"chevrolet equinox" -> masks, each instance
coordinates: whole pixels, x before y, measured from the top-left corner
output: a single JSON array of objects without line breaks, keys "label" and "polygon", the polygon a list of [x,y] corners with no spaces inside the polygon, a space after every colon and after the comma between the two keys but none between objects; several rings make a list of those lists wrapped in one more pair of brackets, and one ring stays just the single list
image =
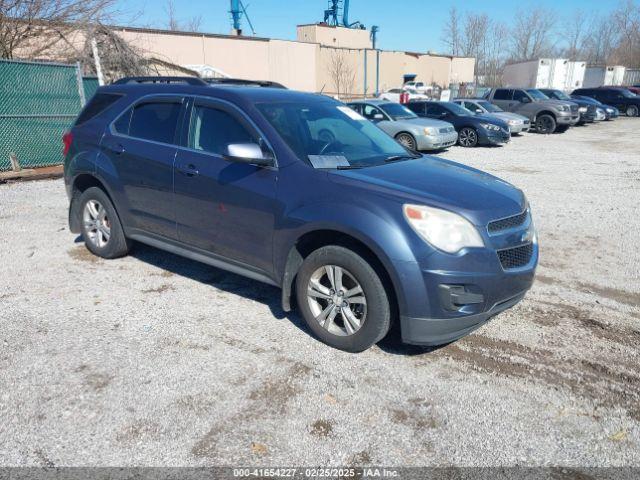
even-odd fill
[{"label": "chevrolet equinox", "polygon": [[521,190],[487,173],[447,160],[418,154],[404,147],[346,105],[326,96],[292,91],[273,83],[229,80],[210,83],[195,78],[145,77],[123,79],[98,90],[64,138],[65,182],[70,201],[69,224],[72,232],[81,234],[89,251],[108,260],[126,255],[135,241],[280,287],[284,312],[296,303],[310,330],[324,343],[353,353],[365,350],[386,336],[393,322],[398,322],[403,342],[422,345],[443,345],[466,335],[520,301],[532,284],[538,259],[537,239],[527,200]]}]

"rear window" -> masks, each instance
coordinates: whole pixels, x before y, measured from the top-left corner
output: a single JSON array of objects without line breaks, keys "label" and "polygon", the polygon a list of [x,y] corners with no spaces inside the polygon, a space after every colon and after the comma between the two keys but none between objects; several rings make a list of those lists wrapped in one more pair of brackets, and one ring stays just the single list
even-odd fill
[{"label": "rear window", "polygon": [[87,104],[76,120],[75,125],[80,125],[95,117],[104,111],[120,99],[122,95],[105,93],[96,93]]},{"label": "rear window", "polygon": [[497,89],[495,92],[494,96],[494,100],[511,100],[512,96],[511,95],[511,91],[508,89]]}]

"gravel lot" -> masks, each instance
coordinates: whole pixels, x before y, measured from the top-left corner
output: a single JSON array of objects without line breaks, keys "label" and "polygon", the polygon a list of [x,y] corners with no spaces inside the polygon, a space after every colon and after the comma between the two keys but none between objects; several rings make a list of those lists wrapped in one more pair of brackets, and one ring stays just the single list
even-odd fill
[{"label": "gravel lot", "polygon": [[4,466],[203,465],[489,465],[640,466],[640,215],[640,155],[637,144],[640,120],[623,118],[615,122],[572,129],[563,135],[524,135],[505,147],[467,150],[455,147],[441,155],[487,170],[525,189],[532,205],[542,249],[538,280],[526,300],[469,337],[438,350],[403,346],[393,338],[359,356],[332,350],[312,338],[296,314],[284,315],[279,306],[279,290],[140,245],[130,257],[106,262],[90,255],[66,225],[67,203],[62,180],[0,185],[0,464]]}]

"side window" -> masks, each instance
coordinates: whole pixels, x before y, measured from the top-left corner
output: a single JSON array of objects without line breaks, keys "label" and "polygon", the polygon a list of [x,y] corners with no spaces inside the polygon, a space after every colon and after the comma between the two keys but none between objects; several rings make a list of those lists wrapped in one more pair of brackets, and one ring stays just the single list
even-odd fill
[{"label": "side window", "polygon": [[445,111],[442,107],[435,105],[429,105],[427,108],[426,114],[432,116],[438,116],[445,112]]},{"label": "side window", "polygon": [[466,101],[468,102],[464,102],[462,106],[467,109],[473,112],[476,112],[477,109],[479,109],[479,107],[473,103]]},{"label": "side window", "polygon": [[116,132],[124,135],[128,135],[129,133],[130,122],[133,109],[129,109],[127,112],[120,116],[117,120],[113,125]]},{"label": "side window", "polygon": [[522,102],[524,98],[528,98],[527,94],[522,90],[515,90],[513,96],[513,100],[516,101]]},{"label": "side window", "polygon": [[496,100],[510,100],[512,99],[511,90],[507,89],[496,89],[493,99]]},{"label": "side window", "polygon": [[365,105],[363,111],[363,116],[369,120],[374,120],[375,115],[377,114],[381,114],[384,116],[381,111],[377,108],[373,106],[369,105]]},{"label": "side window", "polygon": [[136,105],[132,111],[129,129],[129,136],[147,140],[170,144],[174,143],[175,134],[182,104],[175,102],[155,102],[151,101]]},{"label": "side window", "polygon": [[255,138],[239,120],[226,111],[212,107],[195,105],[192,112],[191,125],[189,135],[189,147],[195,149],[218,155],[225,155],[228,144],[245,143],[253,143],[260,144],[259,140]]}]

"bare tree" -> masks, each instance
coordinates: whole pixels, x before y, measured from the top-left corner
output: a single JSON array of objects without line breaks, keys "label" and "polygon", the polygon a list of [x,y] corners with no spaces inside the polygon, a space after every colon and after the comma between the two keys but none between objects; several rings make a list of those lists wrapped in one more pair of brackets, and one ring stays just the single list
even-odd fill
[{"label": "bare tree", "polygon": [[190,18],[184,22],[180,21],[177,16],[174,0],[168,0],[165,7],[165,11],[167,15],[167,28],[172,31],[199,31],[202,23],[202,16],[195,16]]},{"label": "bare tree", "polygon": [[640,6],[632,0],[621,1],[618,7],[612,14],[610,20],[618,33],[616,46],[612,54],[616,62],[625,65],[635,67],[640,67]]},{"label": "bare tree", "polygon": [[596,18],[592,19],[584,48],[584,54],[588,62],[594,64],[606,64],[611,58],[616,42],[617,33],[609,18]]},{"label": "bare tree", "polygon": [[27,52],[30,57],[42,56],[62,39],[86,25],[99,21],[107,16],[117,0],[0,0],[0,58],[13,58],[19,52]]},{"label": "bare tree", "polygon": [[332,49],[329,65],[329,74],[333,82],[336,95],[341,98],[344,96],[352,93],[355,81],[355,74],[353,66],[348,60],[346,52],[340,49]]},{"label": "bare tree", "polygon": [[580,10],[577,10],[567,19],[563,22],[562,35],[566,43],[566,47],[563,49],[562,54],[567,57],[574,60],[580,60],[584,53],[588,27],[588,18],[584,11]]},{"label": "bare tree", "polygon": [[554,12],[540,7],[527,11],[519,11],[516,15],[515,23],[511,29],[511,59],[515,61],[524,61],[534,59],[552,54],[554,45],[554,29],[556,22],[556,18]]},{"label": "bare tree", "polygon": [[442,35],[442,42],[446,45],[448,53],[454,56],[460,56],[462,39],[461,38],[461,18],[455,6],[450,8],[448,21],[445,25]]}]

